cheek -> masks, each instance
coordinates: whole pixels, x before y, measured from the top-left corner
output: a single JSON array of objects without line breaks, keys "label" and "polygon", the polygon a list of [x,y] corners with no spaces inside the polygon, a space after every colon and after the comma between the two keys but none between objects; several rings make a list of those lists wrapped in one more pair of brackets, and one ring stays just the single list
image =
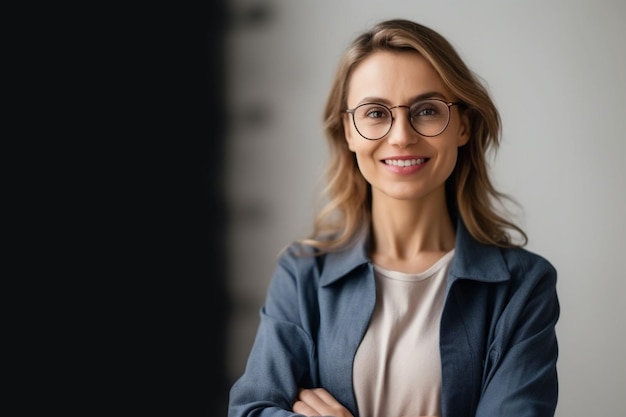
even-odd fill
[{"label": "cheek", "polygon": [[378,171],[378,162],[374,155],[374,149],[366,143],[362,143],[365,141],[355,142],[357,145],[353,151],[356,163],[357,166],[363,177],[369,182],[375,176]]},{"label": "cheek", "polygon": [[360,157],[359,153],[355,153],[355,164],[361,176],[368,184],[372,184],[372,181],[375,177],[374,173],[375,168],[371,164],[371,162],[364,158]]},{"label": "cheek", "polygon": [[456,166],[458,157],[458,149],[459,148],[455,147],[451,149],[450,149],[448,154],[445,160],[446,168],[446,177],[449,177],[453,172]]},{"label": "cheek", "polygon": [[456,138],[452,137],[448,137],[445,144],[439,144],[436,148],[436,156],[435,171],[439,173],[438,175],[448,176],[454,171],[457,161],[459,148],[456,145]]}]

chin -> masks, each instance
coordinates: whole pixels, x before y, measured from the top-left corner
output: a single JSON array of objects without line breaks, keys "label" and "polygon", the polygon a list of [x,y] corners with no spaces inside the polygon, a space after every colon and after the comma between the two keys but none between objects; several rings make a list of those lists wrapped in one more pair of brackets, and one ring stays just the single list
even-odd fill
[{"label": "chin", "polygon": [[388,198],[400,201],[424,201],[427,199],[431,199],[439,194],[445,199],[445,191],[443,186],[435,188],[435,189],[419,187],[411,186],[413,187],[392,187],[386,190],[379,190]]}]

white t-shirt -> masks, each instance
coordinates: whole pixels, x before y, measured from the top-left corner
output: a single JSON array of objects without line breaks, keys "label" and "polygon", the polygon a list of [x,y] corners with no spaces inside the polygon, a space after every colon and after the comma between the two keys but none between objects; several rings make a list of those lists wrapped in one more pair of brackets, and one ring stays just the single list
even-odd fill
[{"label": "white t-shirt", "polygon": [[377,292],[376,307],[367,331],[356,353],[353,369],[354,388],[360,417],[407,417],[440,415],[441,365],[439,346],[439,327],[445,293],[447,272],[455,250],[451,250],[426,271],[418,274],[410,274],[387,270],[375,265]]}]

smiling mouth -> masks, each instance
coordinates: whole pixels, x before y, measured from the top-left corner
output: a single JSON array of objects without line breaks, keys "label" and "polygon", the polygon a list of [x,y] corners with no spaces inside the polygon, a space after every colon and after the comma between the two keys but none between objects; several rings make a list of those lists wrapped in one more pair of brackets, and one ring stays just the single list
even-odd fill
[{"label": "smiling mouth", "polygon": [[427,158],[418,158],[420,159],[415,159],[401,160],[391,159],[383,160],[383,162],[387,165],[405,167],[417,165],[425,163],[427,160]]}]

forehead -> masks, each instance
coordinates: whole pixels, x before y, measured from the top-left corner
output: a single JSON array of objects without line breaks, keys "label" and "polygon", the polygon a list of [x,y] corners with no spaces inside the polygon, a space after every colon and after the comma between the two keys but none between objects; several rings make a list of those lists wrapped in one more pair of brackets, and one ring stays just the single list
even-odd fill
[{"label": "forehead", "polygon": [[443,98],[448,97],[449,93],[443,81],[432,65],[421,55],[414,51],[381,51],[373,53],[355,66],[347,84],[348,91],[347,98],[350,106],[369,98],[379,98],[394,104],[403,104],[407,101],[424,94],[435,93]]}]

